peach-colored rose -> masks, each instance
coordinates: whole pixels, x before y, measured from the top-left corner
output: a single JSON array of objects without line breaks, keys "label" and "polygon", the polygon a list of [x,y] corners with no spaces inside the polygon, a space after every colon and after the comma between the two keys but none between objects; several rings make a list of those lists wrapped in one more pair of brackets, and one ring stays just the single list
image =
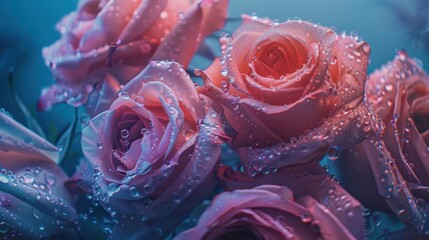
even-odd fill
[{"label": "peach-colored rose", "polygon": [[271,240],[294,239],[363,239],[365,231],[361,205],[333,180],[329,178],[324,170],[317,163],[304,166],[282,168],[279,172],[268,175],[259,175],[252,178],[241,172],[234,172],[229,168],[220,168],[220,174],[221,182],[228,192],[221,193],[214,199],[209,207],[199,220],[197,226],[179,235],[176,239],[262,239]]},{"label": "peach-colored rose", "polygon": [[[374,110],[384,123],[385,127],[383,134],[373,135],[362,143],[343,153],[339,163],[339,169],[342,173],[344,185],[365,205],[374,209],[388,211],[393,210],[401,221],[412,226],[420,233],[429,235],[429,222],[427,221],[429,197],[428,187],[429,183],[429,133],[429,78],[422,68],[404,52],[400,51],[394,60],[372,74],[369,79],[366,88],[366,96],[374,106]],[[363,180],[361,176],[367,176]]]},{"label": "peach-colored rose", "polygon": [[139,74],[123,88],[121,97],[115,100],[109,110],[97,115],[83,131],[82,142],[83,152],[98,172],[93,185],[93,194],[107,210],[114,211],[118,221],[112,232],[112,238],[153,239],[165,238],[187,215],[190,211],[210,194],[215,184],[214,170],[220,157],[219,137],[222,132],[216,112],[205,108],[190,78],[177,62],[150,62],[146,69]]},{"label": "peach-colored rose", "polygon": [[59,233],[71,230],[78,216],[73,206],[75,198],[63,187],[67,176],[55,162],[59,155],[59,150],[54,146],[39,136],[29,130],[5,114],[0,113],[0,209],[0,235],[5,239],[30,239],[47,238]]},{"label": "peach-colored rose", "polygon": [[[57,42],[43,50],[43,55],[57,82],[56,84],[43,90],[41,98],[38,105],[40,109],[45,109],[58,102],[67,102],[75,106],[85,103],[91,92],[97,94],[87,107],[95,114],[107,109],[116,96],[121,84],[125,84],[144,68],[150,60],[175,60],[183,65],[187,66],[201,42],[211,33],[222,28],[226,15],[228,0],[138,0],[134,1],[124,0],[81,0],[76,11],[71,13],[65,17],[57,25],[57,29],[63,35]],[[100,92],[104,90],[108,93]]]},{"label": "peach-colored rose", "polygon": [[238,148],[248,172],[254,174],[267,168],[276,168],[309,161],[316,159],[327,152],[330,147],[336,147],[332,151],[340,151],[362,140],[372,129],[376,129],[372,124],[371,116],[363,100],[363,94],[370,48],[367,43],[360,41],[356,38],[344,35],[339,36],[331,29],[303,21],[289,21],[278,24],[266,19],[245,16],[242,25],[229,37],[222,38],[221,43],[223,51],[222,58],[217,60],[205,71],[201,73],[206,82],[201,92],[219,102],[226,120],[226,127],[232,140],[232,146]]}]

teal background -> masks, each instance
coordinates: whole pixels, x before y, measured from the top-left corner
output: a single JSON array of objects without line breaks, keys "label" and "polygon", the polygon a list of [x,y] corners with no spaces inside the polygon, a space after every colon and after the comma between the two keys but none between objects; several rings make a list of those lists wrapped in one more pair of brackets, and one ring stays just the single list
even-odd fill
[{"label": "teal background", "polygon": [[[333,28],[339,32],[343,31],[355,34],[368,42],[372,46],[370,72],[393,58],[397,50],[406,49],[412,57],[419,57],[428,71],[429,59],[428,51],[413,44],[415,37],[408,35],[407,29],[398,24],[393,13],[389,7],[390,1],[372,0],[363,0],[357,1],[341,0],[231,0],[230,9],[230,18],[236,18],[244,14],[250,14],[254,13],[258,16],[284,21],[288,19],[299,19],[312,21]],[[18,92],[26,104],[49,134],[54,135],[59,129],[64,128],[71,120],[72,107],[65,105],[57,106],[47,112],[37,114],[35,107],[41,89],[53,83],[53,79],[41,56],[42,47],[49,45],[59,38],[59,34],[54,29],[55,23],[61,19],[64,15],[76,8],[77,1],[53,0],[0,0],[0,40],[12,39],[25,54],[21,55],[14,54],[19,61],[16,65],[15,78]],[[22,123],[23,117],[13,102],[5,80],[7,76],[5,70],[0,67],[0,107],[3,107]],[[231,22],[226,30],[231,32],[238,22]],[[15,58],[9,57],[10,62]],[[409,0],[409,4],[415,1]]]}]

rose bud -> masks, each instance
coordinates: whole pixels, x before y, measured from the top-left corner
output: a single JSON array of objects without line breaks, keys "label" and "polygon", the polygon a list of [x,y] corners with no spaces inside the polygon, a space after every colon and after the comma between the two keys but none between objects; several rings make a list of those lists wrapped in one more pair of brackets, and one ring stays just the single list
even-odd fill
[{"label": "rose bud", "polygon": [[59,149],[17,122],[2,111],[0,115],[0,156],[1,160],[0,167],[0,235],[9,239],[22,238],[28,239],[45,238],[70,230],[77,218],[77,215],[73,206],[74,198],[63,186],[68,177],[56,163],[59,155]]},{"label": "rose bud", "polygon": [[93,118],[83,131],[82,142],[83,152],[96,170],[92,191],[96,199],[118,220],[112,231],[111,238],[152,239],[165,238],[190,212],[211,193],[215,184],[214,170],[218,165],[222,132],[216,112],[204,106],[189,76],[176,62],[153,62],[124,87],[121,97],[114,101],[110,109]]},{"label": "rose bud", "polygon": [[56,84],[43,90],[37,107],[42,110],[47,109],[55,103],[64,102],[77,106],[85,103],[89,113],[94,116],[101,111],[107,110],[112,102],[117,96],[121,84],[125,84],[138,74],[152,60],[175,60],[186,67],[199,46],[207,36],[223,27],[227,12],[228,0],[138,0],[134,1],[104,0],[80,0],[77,10],[64,17],[57,25],[57,29],[61,34],[61,38],[52,45],[43,50],[43,55],[55,78]]},{"label": "rose bud", "polygon": [[231,144],[240,154],[247,172],[251,175],[286,166],[298,164],[321,159],[326,152],[334,157],[341,151],[361,141],[372,131],[377,131],[370,112],[363,98],[367,67],[370,48],[368,44],[350,36],[343,35],[339,36],[331,29],[303,21],[289,21],[278,24],[267,19],[245,16],[242,25],[230,36],[225,37],[220,40],[223,49],[222,58],[216,60],[208,69],[201,73],[205,81],[205,86],[200,91],[220,104],[225,120],[225,126],[228,136],[232,138]]},{"label": "rose bud", "polygon": [[373,105],[376,113],[385,125],[384,131],[377,135],[373,135],[365,141],[342,154],[338,165],[343,185],[364,204],[374,210],[393,211],[403,223],[413,226],[420,234],[429,234],[429,224],[427,220],[428,210],[426,206],[429,201],[428,187],[429,183],[429,144],[428,140],[429,126],[429,78],[422,68],[402,50],[394,60],[372,74],[369,79],[366,88],[366,96]]}]

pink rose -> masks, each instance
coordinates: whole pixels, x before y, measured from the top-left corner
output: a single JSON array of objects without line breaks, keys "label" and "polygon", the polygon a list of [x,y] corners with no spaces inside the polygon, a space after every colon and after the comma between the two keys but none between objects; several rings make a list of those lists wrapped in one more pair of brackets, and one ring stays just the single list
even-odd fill
[{"label": "pink rose", "polygon": [[229,192],[221,193],[214,199],[209,207],[199,220],[197,226],[180,234],[175,240],[194,239],[264,239],[268,240],[295,239],[363,239],[365,231],[361,205],[334,181],[328,177],[326,173],[317,163],[288,168],[283,168],[278,172],[267,175],[259,175],[252,178],[241,172],[234,172],[229,168],[221,168],[219,172],[222,184]]},{"label": "pink rose", "polygon": [[[364,205],[374,209],[387,211],[392,210],[406,225],[411,225],[420,233],[429,235],[429,225],[427,221],[429,197],[428,191],[429,181],[429,140],[428,136],[429,102],[429,78],[422,68],[404,52],[399,52],[395,59],[371,75],[366,86],[366,96],[374,106],[375,112],[384,123],[385,129],[382,134],[372,136],[360,144],[345,152],[341,156],[345,161],[339,161],[340,172],[344,173],[343,181],[346,187],[361,200]],[[369,176],[364,179],[360,176]]]},{"label": "pink rose", "polygon": [[46,238],[71,229],[77,219],[77,215],[73,206],[75,198],[63,187],[67,176],[55,162],[58,158],[59,150],[44,139],[29,130],[4,113],[0,113],[0,156],[1,160],[0,167],[0,235],[9,239],[22,238],[29,239]]},{"label": "pink rose", "polygon": [[215,184],[214,170],[220,157],[219,137],[221,133],[216,112],[205,108],[190,78],[177,62],[150,62],[146,69],[139,74],[123,88],[122,97],[115,100],[109,110],[97,115],[83,131],[82,142],[83,152],[97,170],[92,190],[96,199],[117,218],[118,223],[112,233],[114,238],[152,239],[165,238],[187,215],[190,211],[210,194]]},{"label": "pink rose", "polygon": [[303,21],[289,21],[277,24],[269,20],[245,16],[242,25],[229,37],[221,38],[221,43],[223,51],[222,58],[215,61],[202,75],[205,80],[205,85],[201,92],[220,103],[226,120],[226,127],[231,138],[233,147],[238,148],[247,171],[252,175],[262,171],[310,161],[319,158],[331,148],[331,152],[341,151],[363,140],[372,129],[376,130],[363,99],[364,86],[370,49],[367,43],[359,41],[357,38],[344,35],[339,36],[331,29]]},{"label": "pink rose", "polygon": [[66,102],[75,106],[85,103],[92,92],[96,95],[87,106],[94,114],[106,110],[115,98],[121,84],[125,84],[139,73],[152,60],[174,60],[187,66],[198,47],[207,35],[223,27],[227,9],[228,0],[138,0],[134,1],[104,0],[81,0],[77,10],[64,17],[57,25],[58,31],[63,35],[57,42],[43,50],[43,55],[57,82],[56,84],[43,90],[41,98],[38,105],[39,109],[46,109],[57,102]]}]

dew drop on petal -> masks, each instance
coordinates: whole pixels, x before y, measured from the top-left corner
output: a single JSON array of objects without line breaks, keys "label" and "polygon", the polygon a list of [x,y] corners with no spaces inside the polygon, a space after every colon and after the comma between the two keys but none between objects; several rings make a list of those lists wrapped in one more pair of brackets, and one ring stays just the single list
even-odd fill
[{"label": "dew drop on petal", "polygon": [[42,217],[42,213],[38,210],[35,208],[34,208],[32,212],[32,213],[34,217],[34,218],[39,219]]},{"label": "dew drop on petal", "polygon": [[332,146],[328,149],[327,154],[328,158],[331,160],[336,160],[338,159],[340,155],[340,151],[338,147],[336,146]]},{"label": "dew drop on petal", "polygon": [[373,217],[373,221],[376,227],[377,225],[377,227],[381,226],[382,221],[381,216],[380,216],[377,214],[376,213]]},{"label": "dew drop on petal", "polygon": [[50,186],[54,185],[56,181],[56,176],[52,173],[49,172],[45,174],[45,179],[46,183]]},{"label": "dew drop on petal", "polygon": [[98,142],[97,140],[97,148],[101,150],[103,147],[103,145],[100,139]]},{"label": "dew drop on petal", "polygon": [[143,189],[146,194],[151,194],[155,189],[153,186],[149,185],[145,185]]},{"label": "dew drop on petal", "polygon": [[79,119],[81,124],[84,126],[88,125],[88,124],[90,120],[90,119],[89,115],[85,114],[84,114],[82,115],[81,115]]},{"label": "dew drop on petal", "polygon": [[155,227],[154,232],[155,237],[159,239],[162,238],[163,234],[163,232],[161,228],[156,228]]},{"label": "dew drop on petal", "polygon": [[391,92],[393,89],[393,85],[391,84],[387,84],[386,86],[385,84],[385,89],[386,91]]},{"label": "dew drop on petal", "polygon": [[26,171],[23,175],[24,183],[27,184],[31,184],[33,183],[35,178],[33,173],[28,171]]},{"label": "dew drop on petal", "polygon": [[4,183],[8,183],[9,181],[9,179],[6,175],[0,174],[0,182]]},{"label": "dew drop on petal", "polygon": [[129,189],[129,193],[131,197],[136,198],[140,196],[140,194],[137,188],[135,187],[130,187]]},{"label": "dew drop on petal", "polygon": [[187,141],[193,137],[195,133],[195,131],[191,129],[189,129],[185,131],[185,140]]},{"label": "dew drop on petal", "polygon": [[302,221],[302,222],[307,223],[308,223],[312,220],[311,216],[307,213],[303,213],[300,217]]},{"label": "dew drop on petal", "polygon": [[110,183],[107,188],[106,191],[109,196],[109,197],[113,195],[114,194],[119,191],[119,185],[114,183]]},{"label": "dew drop on petal", "polygon": [[120,133],[122,138],[128,138],[129,134],[129,131],[126,129],[122,129]]},{"label": "dew drop on petal", "polygon": [[32,140],[30,137],[25,137],[24,139],[24,143],[29,144],[33,141]]},{"label": "dew drop on petal", "polygon": [[140,47],[140,49],[141,53],[145,54],[150,52],[151,51],[151,47],[150,44],[146,43],[143,43]]},{"label": "dew drop on petal", "polygon": [[0,222],[0,233],[4,233],[8,232],[8,231],[10,227],[8,223],[6,222]]}]

